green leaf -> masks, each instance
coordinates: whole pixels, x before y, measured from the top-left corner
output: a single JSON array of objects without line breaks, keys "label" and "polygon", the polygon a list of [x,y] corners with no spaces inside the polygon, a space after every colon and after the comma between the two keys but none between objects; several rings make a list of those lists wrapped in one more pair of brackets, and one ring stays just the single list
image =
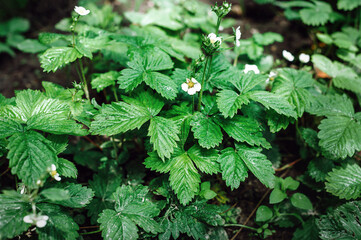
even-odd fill
[{"label": "green leaf", "polygon": [[122,240],[134,240],[138,239],[139,235],[137,234],[138,230],[136,225],[133,221],[126,217],[120,214],[113,210],[105,209],[100,215],[98,221],[100,224],[100,228],[102,231],[102,235],[105,240],[117,239]]},{"label": "green leaf", "polygon": [[260,74],[256,74],[252,71],[251,71],[247,73],[241,73],[241,78],[239,79],[232,79],[232,83],[239,91],[241,96],[255,88],[256,86],[261,84],[265,82],[267,78],[268,77]]},{"label": "green leaf", "polygon": [[273,110],[269,110],[266,114],[267,122],[271,132],[274,133],[278,132],[283,129],[285,130],[288,127],[289,123],[294,121],[294,119],[287,117],[283,115],[279,115],[278,113]]},{"label": "green leaf", "polygon": [[16,18],[13,18],[7,22],[8,32],[12,33],[19,32],[26,32],[28,31],[30,27],[30,23],[28,19],[23,18],[19,18],[15,17]]},{"label": "green leaf", "polygon": [[313,1],[313,3],[314,3],[312,7],[308,7],[300,10],[300,16],[302,20],[305,24],[315,26],[324,25],[330,18],[330,14],[332,13],[332,9],[331,5],[325,2],[317,1]]},{"label": "green leaf", "polygon": [[292,178],[293,177],[288,177],[284,179],[283,184],[284,189],[288,189],[294,191],[299,187],[300,183]]},{"label": "green leaf", "polygon": [[311,96],[306,88],[313,86],[313,82],[312,75],[307,72],[289,68],[284,68],[282,69],[278,69],[278,75],[275,80],[272,88],[272,92],[283,97],[287,99],[289,103],[295,107],[298,117],[302,116],[305,109],[310,103],[309,98],[310,100]]},{"label": "green leaf", "polygon": [[253,35],[254,40],[259,44],[265,46],[272,44],[275,42],[283,42],[283,38],[280,34],[272,32],[268,32],[264,33],[257,33]]},{"label": "green leaf", "polygon": [[296,207],[301,209],[308,210],[312,210],[313,208],[312,204],[308,197],[305,195],[301,193],[297,193],[293,194],[290,200],[291,200],[291,204]]},{"label": "green leaf", "polygon": [[72,36],[70,35],[66,35],[57,33],[53,33],[44,32],[40,33],[39,34],[38,39],[39,37],[39,42],[46,45],[49,45],[60,39],[62,39],[66,40],[70,43],[72,40]]},{"label": "green leaf", "polygon": [[79,227],[69,215],[63,212],[62,208],[56,205],[44,203],[35,205],[40,211],[42,215],[48,216],[49,218],[45,227],[43,228],[37,228],[36,230],[39,235],[39,240],[57,240],[66,239],[73,240],[77,239],[79,235],[78,233]]},{"label": "green leaf", "polygon": [[147,75],[145,79],[145,83],[162,95],[163,97],[167,99],[172,100],[176,97],[178,91],[177,90],[177,86],[170,77],[160,73],[156,72],[152,72],[148,74]]},{"label": "green leaf", "polygon": [[197,145],[194,145],[187,151],[188,155],[193,161],[197,168],[201,171],[208,174],[212,174],[220,172],[219,165],[217,162],[218,154],[217,150],[213,149],[208,150],[204,149],[203,149]]},{"label": "green leaf", "polygon": [[151,119],[149,129],[148,136],[150,136],[150,141],[153,145],[154,151],[155,149],[163,161],[165,158],[169,158],[173,152],[175,147],[177,147],[177,143],[175,142],[179,141],[178,133],[179,135],[178,129],[176,125],[172,120],[161,117],[156,116]]},{"label": "green leaf", "polygon": [[56,70],[61,68],[67,64],[73,62],[79,58],[83,56],[79,51],[74,48],[70,47],[54,47],[47,50],[40,56],[40,60],[41,66],[45,72],[49,72],[51,71],[55,72]]},{"label": "green leaf", "polygon": [[210,189],[210,182],[203,182],[201,185],[201,189],[199,193],[199,197],[200,196],[205,199],[208,200],[212,199],[217,196],[217,193],[216,193]]},{"label": "green leaf", "polygon": [[110,71],[105,73],[99,74],[94,74],[92,75],[93,77],[91,81],[91,84],[92,88],[97,90],[97,92],[99,92],[106,88],[110,86],[114,86],[116,81],[120,74],[118,72],[114,71]]},{"label": "green leaf", "polygon": [[133,189],[132,187],[123,185],[123,186],[117,188],[116,192],[113,195],[116,202],[115,211],[106,209],[102,212],[98,221],[102,230],[102,236],[106,239],[138,239],[138,229],[136,225],[138,225],[143,228],[146,232],[150,232],[154,234],[161,232],[161,228],[153,218],[159,215],[160,211],[155,203],[151,202],[147,197],[148,192],[148,188],[141,185]]},{"label": "green leaf", "polygon": [[217,161],[220,163],[220,167],[222,171],[222,178],[226,181],[226,185],[231,187],[232,190],[238,188],[240,184],[240,182],[243,182],[248,176],[248,168],[239,156],[234,150],[234,149],[229,147],[223,150],[222,151]]},{"label": "green leaf", "polygon": [[240,109],[243,104],[247,104],[249,103],[249,99],[244,95],[240,95],[235,92],[235,91],[225,89],[227,90],[221,90],[217,95],[217,104],[220,111],[224,117],[231,117],[231,118],[237,113],[238,109]]},{"label": "green leaf", "polygon": [[23,222],[23,218],[30,213],[31,209],[31,205],[28,203],[23,201],[20,194],[13,191],[6,194],[0,194],[0,239],[6,238],[10,239],[22,233],[27,230],[30,226],[30,224]]},{"label": "green leaf", "polygon": [[345,168],[336,168],[332,170],[326,178],[326,190],[334,195],[339,197],[339,198],[348,200],[351,199],[357,199],[361,194],[361,181],[359,176],[361,176],[361,167],[356,164],[347,164]]},{"label": "green leaf", "polygon": [[154,152],[152,152],[148,153],[149,157],[146,158],[144,162],[144,165],[154,171],[156,171],[162,173],[166,173],[170,171],[171,171],[172,164],[173,160],[169,160],[163,161],[159,158],[158,154]]},{"label": "green leaf", "polygon": [[43,190],[40,194],[42,195],[51,201],[57,201],[66,200],[70,198],[69,192],[70,191],[59,188],[50,188]]},{"label": "green leaf", "polygon": [[194,134],[194,137],[199,140],[199,145],[205,148],[209,149],[219,145],[222,141],[223,137],[221,130],[221,128],[213,121],[212,117],[205,116],[205,115],[199,112],[195,113],[191,121],[192,130]]},{"label": "green leaf", "polygon": [[272,109],[278,113],[286,116],[296,118],[297,116],[296,112],[294,111],[294,107],[286,100],[284,98],[273,93],[268,92],[264,91],[254,91],[249,93],[249,97],[253,100],[260,103],[266,107],[266,109]]},{"label": "green leaf", "polygon": [[21,133],[17,133],[10,137],[8,146],[9,152],[7,156],[9,160],[10,158],[9,165],[13,174],[17,174],[20,179],[24,181],[25,184],[31,187],[35,187],[37,180],[41,179],[43,175],[52,164],[56,164],[57,158],[54,149],[50,145],[48,140],[39,133],[32,131],[28,131]]},{"label": "green leaf", "polygon": [[0,138],[5,138],[15,134],[23,131],[23,126],[22,128],[21,124],[16,121],[13,120],[4,114],[0,113]]},{"label": "green leaf", "polygon": [[323,96],[324,95],[318,96],[312,100],[310,108],[308,110],[309,113],[319,116],[347,116],[351,118],[353,118],[355,113],[352,101],[345,95],[329,95],[331,94]]},{"label": "green leaf", "polygon": [[352,118],[344,116],[329,116],[331,117],[322,120],[319,126],[320,132],[319,130],[318,136],[320,140],[319,144],[322,148],[335,157],[345,159],[347,156],[352,157],[356,151],[361,151],[361,123],[357,122]]},{"label": "green leaf", "polygon": [[65,159],[61,158],[59,158],[58,161],[58,166],[57,170],[60,176],[62,176],[72,178],[77,178],[78,172],[76,166],[71,162]]},{"label": "green leaf", "polygon": [[352,10],[358,7],[359,6],[361,6],[361,2],[352,0],[338,0],[337,3],[337,8],[342,10],[346,10],[347,11]]},{"label": "green leaf", "polygon": [[267,158],[264,154],[260,153],[262,149],[261,148],[251,147],[241,144],[237,144],[236,147],[237,153],[244,162],[250,171],[266,186],[270,188],[273,188],[275,184],[275,178],[274,174],[275,172],[272,166],[272,164]]},{"label": "green leaf", "polygon": [[17,44],[17,47],[20,51],[28,53],[36,53],[41,52],[47,49],[47,47],[39,42],[38,40],[32,39],[26,39],[26,40],[21,42]]},{"label": "green leaf", "polygon": [[265,222],[269,220],[273,217],[273,211],[268,207],[264,205],[262,205],[257,209],[256,214],[256,221],[259,222]]},{"label": "green leaf", "polygon": [[252,146],[256,145],[257,146],[262,146],[266,148],[270,148],[271,146],[263,136],[260,127],[258,123],[255,119],[242,116],[236,116],[231,119],[218,119],[217,123],[223,128],[226,133],[237,141],[241,142],[245,142]]},{"label": "green leaf", "polygon": [[269,200],[270,204],[274,204],[282,202],[283,200],[287,198],[287,194],[283,191],[277,188],[273,189],[273,190],[270,195],[270,199]]},{"label": "green leaf", "polygon": [[181,204],[185,205],[189,203],[193,198],[199,189],[200,180],[200,176],[192,161],[185,152],[171,160],[172,162],[169,180],[172,188],[177,195],[179,200]]},{"label": "green leaf", "polygon": [[64,183],[60,184],[54,186],[60,188],[61,188],[66,191],[68,191],[68,193],[70,197],[68,199],[60,200],[55,200],[51,202],[67,207],[76,208],[80,208],[84,207],[88,204],[89,204],[92,199],[94,195],[94,192],[90,189],[86,187],[82,187],[82,185],[80,184],[68,183]]},{"label": "green leaf", "polygon": [[315,218],[310,218],[312,219],[307,220],[304,225],[296,230],[292,239],[293,240],[319,240],[319,230],[317,227],[315,220]]},{"label": "green leaf", "polygon": [[153,95],[150,91],[145,91],[138,94],[133,98],[123,97],[124,102],[114,102],[110,105],[103,105],[101,109],[99,114],[95,116],[95,120],[91,123],[91,127],[90,129],[93,134],[99,134],[111,136],[114,135],[138,128],[138,129],[146,122],[154,116],[158,114],[164,105],[164,103],[157,95]]},{"label": "green leaf", "polygon": [[361,201],[355,201],[353,202],[349,202],[340,206],[333,211],[328,214],[323,216],[317,221],[317,225],[320,231],[319,237],[324,240],[343,239],[361,239],[361,225],[359,220],[361,217]]},{"label": "green leaf", "polygon": [[4,43],[0,42],[0,53],[7,53],[11,56],[13,57],[15,56],[15,52],[11,49],[11,47]]}]

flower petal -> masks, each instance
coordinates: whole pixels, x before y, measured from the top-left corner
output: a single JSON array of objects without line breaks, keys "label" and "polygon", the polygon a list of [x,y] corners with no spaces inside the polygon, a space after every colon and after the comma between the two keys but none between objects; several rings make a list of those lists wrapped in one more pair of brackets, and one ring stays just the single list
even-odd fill
[{"label": "flower petal", "polygon": [[183,83],[181,86],[182,90],[186,92],[188,91],[188,84],[187,83]]},{"label": "flower petal", "polygon": [[190,95],[194,95],[196,93],[196,89],[193,87],[194,88],[190,88],[188,91],[189,96]]}]

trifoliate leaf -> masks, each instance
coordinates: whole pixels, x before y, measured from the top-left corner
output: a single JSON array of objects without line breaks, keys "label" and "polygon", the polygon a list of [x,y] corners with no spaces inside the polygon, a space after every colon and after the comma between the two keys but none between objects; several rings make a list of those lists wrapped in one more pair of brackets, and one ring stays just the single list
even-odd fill
[{"label": "trifoliate leaf", "polygon": [[356,151],[361,151],[361,123],[357,122],[352,118],[344,116],[329,116],[331,117],[322,120],[319,126],[320,132],[317,134],[320,139],[319,145],[326,151],[336,158],[340,158],[345,159],[347,156],[352,157]]},{"label": "trifoliate leaf", "polygon": [[176,141],[179,141],[178,133],[178,129],[176,125],[172,120],[161,117],[156,116],[151,119],[149,129],[148,136],[150,136],[150,141],[153,145],[155,151],[156,150],[161,159],[164,160],[164,158],[170,158],[171,154],[173,153],[174,149],[177,145]]},{"label": "trifoliate leaf", "polygon": [[294,107],[286,100],[282,96],[276,95],[276,94],[264,91],[254,91],[249,93],[249,98],[255,101],[260,103],[266,107],[266,109],[270,109],[270,108],[274,110],[278,113],[286,116],[296,118],[297,116],[296,112],[294,111]]},{"label": "trifoliate leaf", "polygon": [[188,155],[193,161],[199,170],[208,174],[211,174],[218,173],[220,169],[219,170],[219,165],[217,162],[218,154],[217,150],[213,149],[208,150],[204,149],[203,149],[197,145],[194,145],[187,151]]},{"label": "trifoliate leaf", "polygon": [[289,68],[285,68],[281,69],[278,69],[278,75],[273,83],[272,92],[283,97],[288,100],[289,103],[294,106],[298,117],[302,116],[305,109],[310,103],[309,98],[310,100],[311,96],[305,88],[312,87],[313,83],[312,75],[307,72]]},{"label": "trifoliate leaf", "polygon": [[359,177],[361,173],[361,169],[359,165],[355,164],[347,164],[345,168],[333,169],[326,178],[326,190],[334,195],[339,197],[339,198],[348,200],[351,199],[357,199],[361,194],[361,181]]},{"label": "trifoliate leaf", "polygon": [[291,200],[291,204],[296,207],[301,209],[308,210],[312,210],[313,208],[312,204],[309,198],[305,195],[301,193],[297,193],[293,194],[290,200]]},{"label": "trifoliate leaf", "polygon": [[358,7],[359,6],[361,6],[361,2],[352,0],[338,0],[337,4],[337,8],[342,10],[346,10],[347,11],[352,10]]},{"label": "trifoliate leaf", "polygon": [[121,133],[138,128],[138,129],[146,122],[154,116],[158,114],[163,107],[164,103],[157,95],[153,95],[150,91],[146,91],[138,94],[133,98],[123,97],[124,102],[114,102],[110,105],[103,105],[101,109],[99,114],[95,116],[95,120],[91,124],[90,130],[95,134],[113,135]]},{"label": "trifoliate leaf", "polygon": [[79,227],[74,221],[68,214],[64,213],[61,207],[53,204],[42,203],[35,206],[40,210],[41,214],[49,217],[46,226],[43,228],[37,228],[36,230],[39,235],[39,240],[59,240],[63,239],[76,240],[79,235],[78,233]]},{"label": "trifoliate leaf", "polygon": [[26,185],[31,187],[35,187],[37,180],[41,179],[43,175],[52,164],[56,164],[57,158],[54,149],[50,145],[49,141],[39,133],[34,131],[27,131],[22,133],[17,133],[10,137],[8,146],[9,152],[7,156],[9,160],[10,158],[9,165],[13,174],[17,174],[19,178],[23,180]]},{"label": "trifoliate leaf", "polygon": [[60,200],[55,200],[51,202],[67,207],[76,208],[80,208],[84,207],[88,204],[89,204],[92,199],[94,195],[94,192],[90,189],[86,187],[82,187],[82,185],[80,184],[68,183],[61,183],[63,184],[58,184],[54,186],[60,188],[61,188],[66,191],[68,191],[70,197],[68,199]]},{"label": "trifoliate leaf", "polygon": [[140,83],[144,82],[159,93],[164,97],[171,100],[175,98],[177,93],[178,88],[174,81],[168,76],[163,74],[155,71],[159,71],[169,69],[173,67],[173,63],[168,55],[158,49],[158,51],[153,50],[146,53],[145,57],[140,56],[139,54],[135,54],[134,59],[128,63],[129,68],[122,70],[121,73],[122,74],[118,79],[118,83],[120,88],[125,90],[130,91],[137,87]]},{"label": "trifoliate leaf", "polygon": [[359,221],[361,217],[361,201],[355,201],[344,204],[337,208],[333,211],[317,220],[317,225],[320,231],[319,237],[323,240],[344,239],[361,239],[361,225]]},{"label": "trifoliate leaf", "polygon": [[92,75],[93,77],[91,81],[91,84],[92,88],[97,90],[98,93],[107,87],[112,86],[114,86],[116,81],[120,74],[118,72],[114,71],[110,71],[105,73],[99,74],[94,74]]},{"label": "trifoliate leaf", "polygon": [[247,167],[240,157],[234,150],[234,149],[229,147],[223,150],[222,151],[217,161],[219,162],[221,170],[222,170],[222,177],[226,182],[227,186],[230,186],[232,190],[238,188],[240,184],[240,182],[243,182],[248,176],[248,169]]},{"label": "trifoliate leaf", "polygon": [[240,95],[235,92],[235,91],[225,89],[227,90],[221,90],[217,95],[217,101],[218,107],[220,111],[224,117],[232,117],[236,114],[238,109],[240,109],[243,104],[247,104],[249,103],[249,99],[244,95]]},{"label": "trifoliate leaf", "polygon": [[70,47],[54,47],[47,50],[40,56],[40,60],[41,66],[45,72],[55,71],[61,68],[67,64],[73,62],[79,58],[83,56],[77,49]]},{"label": "trifoliate leaf", "polygon": [[330,4],[325,2],[319,1],[314,0],[313,3],[314,3],[312,7],[309,7],[301,9],[299,13],[302,20],[305,24],[314,26],[323,25],[330,19],[330,16],[332,12],[332,8]]},{"label": "trifoliate leaf", "polygon": [[246,142],[252,146],[256,145],[257,146],[262,146],[265,148],[270,148],[271,146],[263,136],[260,127],[258,123],[255,119],[241,116],[236,116],[231,119],[217,119],[217,123],[223,128],[226,133],[237,141],[242,142]]},{"label": "trifoliate leaf", "polygon": [[176,193],[181,204],[185,205],[190,202],[198,191],[200,182],[200,176],[192,161],[186,153],[184,153],[172,159],[172,163],[169,180],[170,180],[170,184],[175,193]]},{"label": "trifoliate leaf", "polygon": [[60,176],[62,176],[72,178],[77,178],[78,172],[76,166],[71,162],[65,159],[61,158],[59,158],[58,161],[58,166],[57,170]]},{"label": "trifoliate leaf", "polygon": [[236,147],[237,153],[244,162],[250,171],[266,186],[270,188],[273,188],[275,183],[275,178],[274,174],[275,172],[272,166],[272,164],[267,158],[264,154],[260,153],[262,149],[260,148],[253,147],[249,147],[243,144],[237,144]]},{"label": "trifoliate leaf", "polygon": [[21,199],[22,196],[14,191],[9,194],[0,194],[0,238],[8,238],[10,239],[20,234],[28,229],[31,225],[23,221],[23,218],[31,212],[31,206],[29,203],[25,202]]},{"label": "trifoliate leaf", "polygon": [[138,230],[136,225],[133,221],[126,217],[120,214],[113,210],[105,209],[100,215],[98,221],[100,224],[100,228],[102,231],[102,235],[104,239],[108,240],[112,239],[127,240],[134,240],[138,239],[139,235],[138,234]]},{"label": "trifoliate leaf", "polygon": [[221,128],[213,121],[212,117],[206,116],[200,112],[196,112],[198,113],[195,113],[191,121],[192,130],[194,134],[194,137],[199,140],[199,145],[205,148],[209,149],[219,145],[221,142],[223,138],[222,131],[221,133]]},{"label": "trifoliate leaf", "polygon": [[103,230],[102,234],[105,239],[138,239],[138,230],[136,225],[138,225],[146,231],[155,234],[161,231],[161,228],[153,218],[159,215],[160,211],[155,203],[154,203],[149,200],[147,195],[149,191],[148,188],[141,185],[135,188],[123,185],[117,189],[113,196],[116,201],[115,211],[106,209],[102,212],[98,221],[102,225],[99,227]]}]

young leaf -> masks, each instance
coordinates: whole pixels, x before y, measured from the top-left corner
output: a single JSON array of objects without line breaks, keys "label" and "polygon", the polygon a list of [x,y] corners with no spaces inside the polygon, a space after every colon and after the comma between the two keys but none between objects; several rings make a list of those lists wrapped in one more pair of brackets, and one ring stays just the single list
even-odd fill
[{"label": "young leaf", "polygon": [[19,178],[23,180],[26,185],[33,187],[35,187],[37,182],[52,164],[56,164],[57,158],[54,149],[50,145],[49,141],[39,133],[34,131],[27,131],[23,133],[17,133],[10,137],[8,146],[9,152],[7,157],[10,159],[9,166],[12,170],[10,171],[14,174],[17,174]]},{"label": "young leaf", "polygon": [[76,166],[71,162],[67,160],[62,158],[58,158],[58,166],[57,170],[60,176],[62,176],[72,178],[77,178],[78,172]]},{"label": "young leaf", "polygon": [[256,214],[256,221],[261,222],[265,222],[269,220],[273,217],[273,213],[271,209],[268,207],[264,205],[262,205],[257,209]]},{"label": "young leaf", "polygon": [[219,166],[217,162],[218,154],[217,150],[213,149],[208,150],[204,149],[203,149],[197,145],[194,145],[187,151],[188,155],[193,161],[199,170],[208,174],[212,174],[217,173],[220,171]]},{"label": "young leaf", "polygon": [[319,145],[325,150],[330,153],[336,158],[340,158],[345,159],[347,156],[352,157],[356,151],[361,151],[361,124],[353,119],[349,117],[343,116],[332,116],[322,120],[319,126],[320,132],[317,134],[320,139]]},{"label": "young leaf", "polygon": [[123,97],[124,102],[114,102],[110,105],[103,105],[100,111],[100,114],[96,115],[95,120],[91,123],[91,127],[90,129],[93,134],[102,134],[110,136],[121,133],[138,128],[138,129],[146,122],[154,116],[158,114],[163,107],[164,103],[157,95],[153,95],[150,91],[146,91],[138,94],[133,98]]},{"label": "young leaf", "polygon": [[359,165],[355,164],[347,164],[345,168],[334,169],[330,172],[328,177],[326,177],[327,182],[325,183],[326,187],[326,190],[334,195],[339,197],[339,198],[348,200],[351,199],[357,199],[361,194],[361,181],[359,177],[361,173],[361,169]]},{"label": "young leaf", "polygon": [[275,172],[273,168],[271,163],[264,154],[260,153],[262,149],[260,148],[253,147],[249,147],[243,144],[237,144],[236,147],[237,153],[244,162],[250,171],[266,186],[270,188],[273,188],[275,184],[275,178],[274,174]]},{"label": "young leaf", "polygon": [[57,201],[66,200],[70,198],[69,191],[59,188],[48,188],[44,190],[40,193],[42,195],[51,201]]},{"label": "young leaf", "polygon": [[220,127],[213,121],[212,117],[205,116],[205,115],[199,112],[195,113],[191,121],[192,130],[194,133],[194,137],[199,140],[199,145],[205,148],[209,149],[214,147],[220,144],[223,138],[223,136]]},{"label": "young leaf", "polygon": [[178,129],[176,125],[172,120],[161,117],[156,116],[151,119],[149,129],[148,136],[150,136],[150,141],[153,145],[158,154],[163,161],[165,157],[166,158],[170,158],[171,154],[173,153],[174,149],[177,145],[176,141],[179,141],[178,133]]},{"label": "young leaf", "polygon": [[42,203],[35,206],[40,210],[42,214],[48,216],[49,218],[45,227],[43,228],[36,228],[36,230],[39,235],[39,239],[42,240],[52,239],[57,240],[63,239],[76,240],[79,235],[78,233],[79,227],[69,215],[63,212],[61,207],[53,204]]},{"label": "young leaf", "polygon": [[319,1],[313,1],[313,3],[312,7],[309,7],[301,9],[299,13],[302,20],[305,24],[315,26],[323,25],[329,21],[331,13],[332,13],[332,8],[330,4],[325,2]]},{"label": "young leaf", "polygon": [[31,205],[29,203],[22,201],[22,196],[14,191],[9,194],[0,194],[0,239],[7,238],[12,238],[18,235],[27,230],[30,226],[30,224],[23,222],[23,218],[30,213],[31,209]]},{"label": "young leaf", "polygon": [[56,70],[61,68],[67,64],[73,62],[79,58],[83,56],[77,49],[70,47],[53,47],[44,52],[40,57],[40,60],[41,66],[45,72],[49,72],[51,71],[55,72]]},{"label": "young leaf", "polygon": [[91,80],[91,84],[92,88],[97,90],[98,93],[107,87],[112,86],[114,86],[116,81],[120,74],[118,72],[114,71],[110,71],[105,73],[99,74],[93,74],[93,79]]},{"label": "young leaf", "polygon": [[273,190],[270,195],[269,202],[270,204],[274,204],[282,202],[283,200],[287,198],[287,194],[283,191],[277,188],[273,189]]},{"label": "young leaf", "polygon": [[234,149],[229,147],[223,150],[222,151],[217,161],[220,163],[220,167],[222,171],[222,177],[226,182],[227,186],[230,186],[232,190],[238,188],[240,184],[240,182],[244,181],[248,176],[248,168],[239,156],[234,150]]},{"label": "young leaf", "polygon": [[311,94],[305,89],[313,86],[313,80],[311,74],[307,72],[289,68],[285,68],[281,69],[278,69],[278,75],[275,80],[271,91],[278,95],[282,96],[287,99],[289,103],[295,107],[298,117],[302,116],[305,109],[310,103]]},{"label": "young leaf", "polygon": [[308,197],[305,195],[301,193],[297,193],[293,194],[290,200],[291,200],[291,204],[296,207],[301,209],[308,210],[312,210],[313,208],[312,204]]}]

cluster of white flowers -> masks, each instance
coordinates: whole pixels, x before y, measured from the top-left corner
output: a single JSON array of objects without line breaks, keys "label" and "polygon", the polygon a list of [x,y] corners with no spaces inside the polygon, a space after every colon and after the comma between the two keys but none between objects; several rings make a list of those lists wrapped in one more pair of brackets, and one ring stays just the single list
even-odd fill
[{"label": "cluster of white flowers", "polygon": [[[283,50],[282,54],[285,59],[291,62],[294,61],[295,57],[289,52],[285,50]],[[300,62],[304,63],[308,63],[310,60],[310,56],[308,54],[302,53],[299,56],[299,58]]]},{"label": "cluster of white flowers", "polygon": [[50,168],[47,169],[47,170],[51,176],[53,178],[57,181],[60,181],[61,179],[60,175],[59,174],[58,172],[57,174],[56,167],[53,163]]},{"label": "cluster of white flowers", "polygon": [[88,15],[90,12],[90,10],[88,10],[81,6],[75,6],[74,11],[80,15],[83,16]]},{"label": "cluster of white flowers", "polygon": [[208,39],[209,37],[211,43],[214,44],[217,42],[219,42],[220,45],[222,43],[222,41],[221,37],[216,37],[218,36],[214,33],[210,33],[208,36]]},{"label": "cluster of white flowers", "polygon": [[200,91],[201,89],[201,84],[194,78],[188,79],[187,77],[186,82],[181,85],[182,90],[186,92],[190,95],[194,95],[195,93]]},{"label": "cluster of white flowers", "polygon": [[256,74],[259,74],[260,72],[260,71],[257,66],[258,65],[246,64],[245,66],[244,73],[249,73],[247,72],[252,71]]},{"label": "cluster of white flowers", "polygon": [[41,215],[31,214],[24,217],[23,220],[25,223],[29,223],[35,225],[40,228],[41,228],[45,227],[49,218],[49,217],[45,215]]}]

